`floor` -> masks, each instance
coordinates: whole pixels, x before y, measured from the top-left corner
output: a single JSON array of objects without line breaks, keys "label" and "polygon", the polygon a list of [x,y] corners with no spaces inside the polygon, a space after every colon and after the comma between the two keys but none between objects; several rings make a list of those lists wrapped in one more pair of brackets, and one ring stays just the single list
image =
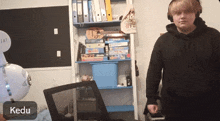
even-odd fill
[{"label": "floor", "polygon": [[136,121],[138,120],[134,120],[134,112],[111,112],[113,113],[109,113],[110,118],[113,119],[123,119],[125,121]]}]

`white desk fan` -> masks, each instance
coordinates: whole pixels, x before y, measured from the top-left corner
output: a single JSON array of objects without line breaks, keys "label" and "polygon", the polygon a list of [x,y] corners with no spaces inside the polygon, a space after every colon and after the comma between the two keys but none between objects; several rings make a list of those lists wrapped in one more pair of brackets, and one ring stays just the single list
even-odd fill
[{"label": "white desk fan", "polygon": [[11,64],[7,62],[3,53],[4,52],[6,52],[11,46],[11,40],[9,36],[6,32],[0,30],[0,103],[3,103],[7,101],[18,101],[25,97],[29,91],[31,84],[31,79],[28,73],[20,66],[15,64]]}]

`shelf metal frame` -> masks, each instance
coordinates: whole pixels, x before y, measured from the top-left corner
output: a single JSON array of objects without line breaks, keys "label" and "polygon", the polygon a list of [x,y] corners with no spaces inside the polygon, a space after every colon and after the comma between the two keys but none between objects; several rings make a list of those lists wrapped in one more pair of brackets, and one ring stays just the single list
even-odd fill
[{"label": "shelf metal frame", "polygon": [[[74,30],[77,31],[76,28],[83,28],[92,27],[97,26],[95,27],[119,26],[120,26],[121,21],[102,22],[82,23],[73,23],[72,16],[72,0],[69,0],[69,19],[70,33],[70,37],[71,55],[72,75],[71,80],[72,78],[72,83],[76,83],[76,76],[77,64],[81,63],[85,63],[84,62],[80,62],[76,63],[76,56],[75,48],[77,44],[78,46],[78,40],[77,42],[74,38]],[[131,109],[134,109],[130,111],[133,111],[134,111],[134,116],[135,120],[138,120],[138,109],[137,98],[138,100],[137,93],[137,86],[135,70],[135,53],[134,38],[134,34],[130,34],[130,46],[131,62],[132,78],[132,82],[133,86],[131,87],[133,90],[133,99],[134,101],[133,106],[127,106],[129,107],[129,111]],[[133,4],[133,0],[112,0],[112,2],[117,1],[126,1],[126,4]],[[74,106],[74,120],[77,120],[77,108],[78,107]],[[76,105],[76,103],[74,100],[74,105]],[[74,97],[77,95],[73,95]],[[77,27],[75,28],[73,27]],[[118,89],[117,87],[116,89]],[[74,99],[76,99],[75,97]],[[108,106],[107,108],[109,108]],[[121,110],[121,107],[120,108]],[[117,108],[116,109],[117,111]]]}]

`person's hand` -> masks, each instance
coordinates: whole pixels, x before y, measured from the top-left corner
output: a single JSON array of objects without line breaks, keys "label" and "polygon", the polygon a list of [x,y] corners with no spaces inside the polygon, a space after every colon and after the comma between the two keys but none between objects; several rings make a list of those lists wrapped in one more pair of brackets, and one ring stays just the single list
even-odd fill
[{"label": "person's hand", "polygon": [[6,121],[6,119],[2,116],[4,115],[0,114],[0,121]]},{"label": "person's hand", "polygon": [[152,114],[156,114],[158,111],[158,105],[153,104],[149,104],[148,106],[147,104],[147,107],[150,113]]}]

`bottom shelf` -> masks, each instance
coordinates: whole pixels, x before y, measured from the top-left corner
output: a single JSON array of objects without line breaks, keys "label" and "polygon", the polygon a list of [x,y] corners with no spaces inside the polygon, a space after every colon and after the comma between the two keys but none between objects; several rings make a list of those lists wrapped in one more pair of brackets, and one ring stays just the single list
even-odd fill
[{"label": "bottom shelf", "polygon": [[121,112],[134,111],[134,106],[132,105],[122,105],[120,106],[106,106],[108,112]]},{"label": "bottom shelf", "polygon": [[119,87],[120,86],[110,86],[108,87],[98,87],[98,89],[127,89],[134,88],[131,86],[126,86],[128,87],[123,86]]}]

